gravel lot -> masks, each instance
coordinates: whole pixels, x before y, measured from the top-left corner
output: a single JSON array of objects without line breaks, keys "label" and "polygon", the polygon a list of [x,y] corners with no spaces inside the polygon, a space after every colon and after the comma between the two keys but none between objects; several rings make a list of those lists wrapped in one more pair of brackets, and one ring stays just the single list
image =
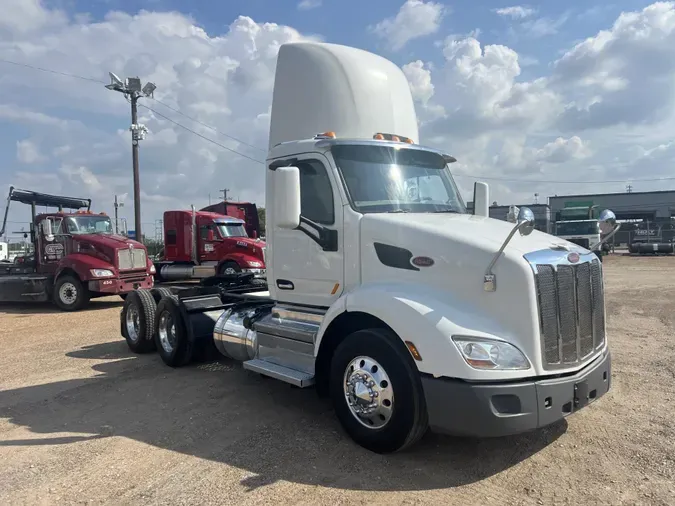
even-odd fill
[{"label": "gravel lot", "polygon": [[614,367],[613,388],[606,397],[560,424],[527,435],[491,440],[469,440],[429,435],[409,452],[383,457],[359,448],[343,435],[328,403],[317,399],[314,390],[301,390],[245,372],[238,364],[224,360],[175,370],[166,367],[156,354],[137,356],[130,353],[119,335],[119,298],[99,299],[90,310],[73,315],[56,312],[48,306],[0,306],[0,338],[5,352],[0,355],[0,504],[349,504],[353,503],[386,504],[675,504],[675,258],[639,258],[615,256],[605,262],[609,335]]}]

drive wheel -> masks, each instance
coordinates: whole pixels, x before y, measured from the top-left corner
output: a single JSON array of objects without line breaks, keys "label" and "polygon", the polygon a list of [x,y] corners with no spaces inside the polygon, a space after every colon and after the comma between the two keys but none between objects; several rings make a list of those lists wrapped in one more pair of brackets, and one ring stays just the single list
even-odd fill
[{"label": "drive wheel", "polygon": [[182,316],[178,304],[178,297],[174,295],[169,295],[161,299],[158,305],[155,319],[157,331],[155,335],[155,341],[157,349],[161,357],[165,364],[171,367],[178,367],[186,365],[191,361],[193,349],[189,341]]},{"label": "drive wheel", "polygon": [[146,290],[140,289],[129,293],[125,299],[121,314],[123,335],[127,342],[129,348],[136,353],[147,353],[155,350],[155,343],[153,339],[154,333],[154,323],[157,306],[151,294]]},{"label": "drive wheel", "polygon": [[396,334],[388,330],[376,328],[357,331],[347,337],[337,348],[331,362],[330,383],[331,396],[337,416],[348,435],[357,443],[365,448],[378,453],[388,453],[402,450],[419,440],[429,427],[426,405],[419,375],[410,355]]},{"label": "drive wheel", "polygon": [[89,302],[91,294],[88,289],[76,276],[70,275],[63,275],[57,279],[54,289],[53,295],[55,304],[63,311],[76,311],[82,309]]}]

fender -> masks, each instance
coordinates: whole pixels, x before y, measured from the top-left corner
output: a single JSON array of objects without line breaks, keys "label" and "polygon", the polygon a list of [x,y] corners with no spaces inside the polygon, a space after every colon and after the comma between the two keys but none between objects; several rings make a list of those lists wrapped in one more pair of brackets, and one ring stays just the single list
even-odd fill
[{"label": "fender", "polygon": [[[516,336],[509,335],[480,308],[470,306],[450,292],[434,290],[427,285],[388,283],[378,283],[359,286],[342,296],[329,308],[319,329],[315,346],[315,357],[318,354],[324,334],[336,317],[346,312],[361,312],[374,316],[387,324],[403,341],[412,341],[422,357],[421,361],[414,360],[420,372],[436,376],[454,377],[475,380],[491,380],[517,378],[532,374],[537,363],[528,355]],[[532,365],[529,371],[483,371],[474,369],[467,364],[450,338],[454,335],[466,335],[501,340],[517,346],[527,357]]]},{"label": "fender", "polygon": [[71,269],[77,274],[81,281],[86,281],[94,279],[90,272],[91,269],[106,269],[110,270],[114,273],[116,273],[116,269],[109,263],[93,256],[80,253],[73,253],[63,258],[59,261],[55,275],[57,279],[65,269]]},{"label": "fender", "polygon": [[262,266],[253,268],[260,268],[264,269],[265,265],[263,259],[251,254],[245,253],[231,253],[228,254],[218,262],[217,269],[219,269],[222,264],[228,261],[232,261],[236,263],[243,269],[247,268],[251,268],[248,263],[249,261],[254,262],[258,262]]}]

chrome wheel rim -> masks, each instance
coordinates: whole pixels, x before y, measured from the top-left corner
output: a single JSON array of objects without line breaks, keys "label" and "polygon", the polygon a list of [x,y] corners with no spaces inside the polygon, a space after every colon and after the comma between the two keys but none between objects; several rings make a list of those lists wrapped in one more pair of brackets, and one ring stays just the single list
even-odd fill
[{"label": "chrome wheel rim", "polygon": [[225,267],[224,273],[230,275],[236,274],[236,273],[235,269],[231,267],[227,267],[226,269]]},{"label": "chrome wheel rim", "polygon": [[59,291],[59,297],[61,301],[65,304],[70,305],[75,303],[77,299],[77,287],[73,283],[69,282],[65,282],[60,286]]},{"label": "chrome wheel rim", "polygon": [[172,316],[168,311],[164,311],[160,317],[158,328],[158,334],[162,348],[167,353],[172,353],[176,343],[176,338],[175,325]]},{"label": "chrome wheel rim", "polygon": [[368,356],[360,356],[353,359],[347,366],[344,376],[343,385],[345,398],[351,413],[362,425],[370,429],[380,429],[386,426],[392,418],[394,406],[394,394],[390,379],[385,370],[378,362]]},{"label": "chrome wheel rim", "polygon": [[137,307],[135,305],[131,305],[128,309],[126,315],[126,324],[127,334],[129,338],[132,342],[137,342],[139,338],[140,334],[140,314]]}]

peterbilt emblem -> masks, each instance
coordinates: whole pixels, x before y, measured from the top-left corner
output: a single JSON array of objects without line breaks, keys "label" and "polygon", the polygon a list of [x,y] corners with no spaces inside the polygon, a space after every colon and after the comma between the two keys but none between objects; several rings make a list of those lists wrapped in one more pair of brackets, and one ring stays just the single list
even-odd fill
[{"label": "peterbilt emblem", "polygon": [[130,243],[128,246],[128,249],[131,251],[133,251],[134,247],[134,245]]},{"label": "peterbilt emblem", "polygon": [[578,253],[576,252],[572,252],[567,255],[567,258],[570,263],[576,263],[579,261],[580,257]]},{"label": "peterbilt emblem", "polygon": [[433,266],[435,262],[432,258],[424,256],[420,256],[413,258],[411,261],[412,264],[419,267],[428,267]]}]

